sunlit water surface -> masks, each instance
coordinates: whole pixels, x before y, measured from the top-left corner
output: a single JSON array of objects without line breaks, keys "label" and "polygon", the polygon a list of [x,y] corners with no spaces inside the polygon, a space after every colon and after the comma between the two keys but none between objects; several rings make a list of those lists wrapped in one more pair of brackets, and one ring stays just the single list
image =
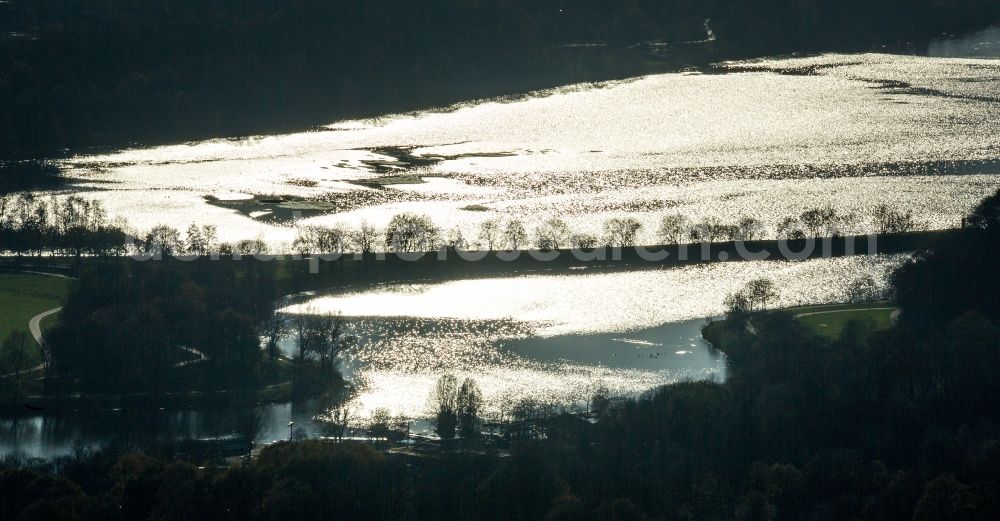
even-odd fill
[{"label": "sunlit water surface", "polygon": [[429,414],[428,398],[436,380],[445,373],[475,379],[483,390],[487,415],[500,416],[506,407],[523,399],[570,409],[582,407],[595,388],[605,386],[617,395],[637,394],[662,384],[691,379],[724,378],[724,356],[711,350],[699,335],[706,318],[722,314],[724,297],[755,277],[768,277],[782,290],[775,307],[843,301],[848,284],[867,274],[884,284],[888,273],[904,256],[809,260],[801,262],[774,261],[721,263],[672,269],[567,275],[529,275],[420,284],[395,285],[318,297],[286,308],[288,313],[334,313],[343,316],[361,344],[346,366],[361,391],[354,403],[363,417],[379,406],[413,418]]},{"label": "sunlit water surface", "polygon": [[[875,205],[888,202],[913,209],[925,228],[952,227],[975,202],[1000,186],[1000,60],[863,54],[830,54],[811,57],[771,59],[720,64],[712,74],[676,73],[597,85],[578,85],[529,94],[515,99],[476,101],[436,110],[339,123],[311,132],[125,150],[111,154],[73,157],[63,163],[78,190],[104,201],[113,214],[126,215],[140,230],[165,221],[183,229],[192,222],[218,224],[223,240],[262,237],[279,247],[295,237],[289,222],[265,210],[250,217],[206,202],[204,196],[239,199],[262,194],[306,197],[334,204],[325,214],[307,213],[305,222],[384,225],[397,211],[426,212],[445,228],[460,227],[469,238],[483,219],[519,217],[532,223],[556,214],[565,217],[575,230],[597,232],[605,218],[631,214],[647,225],[639,238],[651,241],[657,215],[680,211],[696,219],[709,215],[732,221],[749,214],[769,224],[813,206],[829,204],[855,218],[854,231],[871,230],[867,217]],[[374,190],[350,182],[394,173],[426,175],[424,184],[398,184]],[[407,154],[431,162],[414,167]]]}]

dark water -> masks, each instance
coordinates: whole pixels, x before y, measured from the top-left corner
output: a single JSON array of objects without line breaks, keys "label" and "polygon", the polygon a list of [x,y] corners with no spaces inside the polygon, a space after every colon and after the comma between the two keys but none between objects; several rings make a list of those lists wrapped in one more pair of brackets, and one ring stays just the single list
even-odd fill
[{"label": "dark water", "polygon": [[[516,371],[536,367],[540,376],[553,375],[560,369],[582,374],[594,371],[612,371],[633,370],[647,378],[668,378],[676,374],[678,379],[721,378],[724,367],[723,355],[713,350],[700,337],[701,320],[693,320],[626,334],[566,335],[543,339],[532,338],[515,341],[504,348],[508,355],[518,359]],[[239,410],[224,408],[204,408],[188,410],[120,410],[80,411],[59,415],[40,415],[0,418],[0,456],[15,456],[47,459],[70,454],[78,447],[93,448],[132,445],[155,440],[163,442],[190,439],[210,439],[235,433]],[[309,437],[321,436],[320,428],[312,419],[319,411],[316,403],[293,404],[282,403],[269,405],[265,409],[264,428],[258,442],[264,444],[288,438],[290,420]],[[367,409],[382,405],[370,396],[362,394],[364,401],[357,410],[357,418],[366,418]],[[420,410],[416,410],[414,432],[427,431],[431,426],[419,417]],[[432,369],[419,369],[412,373],[421,382],[434,382],[426,377]],[[403,389],[409,396],[422,395],[426,389]],[[552,380],[555,387],[567,385],[565,381]],[[540,400],[561,398],[553,396],[538,395]],[[490,381],[488,377],[481,384],[489,391]],[[656,383],[650,379],[644,386],[651,387]],[[400,400],[390,393],[385,399]],[[565,389],[572,392],[580,389]]]},{"label": "dark water", "polygon": [[[201,409],[173,411],[160,410],[128,412],[123,410],[81,411],[55,416],[29,416],[0,418],[0,456],[13,456],[48,459],[70,454],[78,447],[95,448],[141,444],[151,440],[168,441],[215,438],[231,434],[235,431],[236,411],[229,409]],[[288,422],[293,421],[311,437],[319,435],[311,420],[316,410],[312,404],[298,405],[285,403],[269,405],[265,409],[264,429],[258,442],[266,443],[289,438]]]}]

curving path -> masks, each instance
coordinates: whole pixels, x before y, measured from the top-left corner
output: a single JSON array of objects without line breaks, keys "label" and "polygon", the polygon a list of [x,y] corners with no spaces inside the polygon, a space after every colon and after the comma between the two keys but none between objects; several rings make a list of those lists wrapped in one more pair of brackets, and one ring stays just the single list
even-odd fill
[{"label": "curving path", "polygon": [[[64,308],[60,307],[45,311],[31,318],[28,324],[31,335],[42,350],[45,362],[21,372],[24,374],[44,370],[47,365],[51,360],[51,356],[43,337],[41,329],[41,321],[50,316],[59,312]],[[73,277],[55,273],[25,270],[4,270],[15,272],[26,273],[44,276],[67,279],[76,279]],[[0,375],[0,379],[12,377],[18,373],[9,373],[11,374]]]},{"label": "curving path", "polygon": [[845,309],[841,309],[829,311],[823,311],[804,313],[794,315],[793,319],[798,319],[803,317],[828,314],[846,313],[850,312],[869,311],[884,311],[893,310],[892,317],[894,321],[898,316],[900,309],[896,307],[878,307],[876,308],[867,308]]},{"label": "curving path", "polygon": [[[32,336],[43,352],[45,361],[35,366],[20,372],[20,374],[27,374],[44,370],[51,360],[51,356],[41,332],[41,321],[48,317],[61,311],[63,307],[59,307],[41,313],[33,317],[29,321],[29,330]],[[7,373],[9,374],[0,375],[0,379],[4,379],[15,376],[19,373]]]},{"label": "curving path", "polygon": [[43,312],[33,317],[29,320],[29,329],[33,337],[43,351],[46,359],[46,363],[50,361],[50,354],[47,348],[47,345],[42,335],[41,326],[41,321],[44,319],[61,311],[63,309],[61,306],[56,308]]}]

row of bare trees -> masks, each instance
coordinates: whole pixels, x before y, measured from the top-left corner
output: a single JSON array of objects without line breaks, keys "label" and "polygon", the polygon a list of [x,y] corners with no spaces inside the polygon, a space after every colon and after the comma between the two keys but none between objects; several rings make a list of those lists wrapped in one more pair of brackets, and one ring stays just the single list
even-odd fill
[{"label": "row of bare trees", "polygon": [[[601,247],[626,247],[639,245],[644,224],[632,217],[616,217],[604,221],[600,234],[572,230],[563,218],[551,217],[537,224],[531,233],[520,219],[490,219],[481,223],[476,237],[468,239],[458,227],[446,232],[425,215],[402,213],[394,216],[383,231],[364,221],[352,228],[342,224],[299,226],[291,248],[296,254],[353,253],[370,254],[380,251],[410,252],[433,251],[443,247],[489,251],[522,249],[532,247],[542,250],[565,248],[590,249]],[[782,219],[771,234],[762,220],[747,215],[730,224],[712,216],[695,221],[680,213],[663,215],[654,234],[660,244],[677,244],[686,242],[751,241],[773,236],[791,240],[811,237],[840,236],[860,227],[863,217],[839,212],[830,206],[809,209],[798,215]],[[185,234],[168,225],[159,225],[134,241],[134,251],[148,255],[257,255],[270,253],[269,245],[261,238],[228,243],[219,241],[216,226],[191,224]],[[875,207],[867,218],[870,228],[879,234],[908,232],[919,228],[912,211],[882,204]]]},{"label": "row of bare trees", "polygon": [[[207,255],[258,255],[270,253],[270,246],[261,237],[229,243],[220,240],[216,226],[191,224],[183,233],[176,228],[162,223],[137,238],[130,235],[123,220],[110,220],[100,203],[73,196],[61,200],[37,198],[28,193],[15,196],[0,196],[0,242],[5,250],[20,255],[51,253],[82,255],[111,255],[129,252],[152,256]],[[402,213],[394,216],[383,231],[364,221],[354,229],[340,224],[330,226],[310,225],[299,226],[291,248],[297,254],[345,253],[352,252],[370,254],[380,250],[402,252],[432,251],[442,247],[491,251],[502,249],[515,250],[533,247],[543,250],[566,248],[626,247],[639,245],[643,224],[633,217],[615,217],[605,221],[599,234],[573,230],[562,218],[552,217],[537,224],[531,234],[520,219],[491,219],[480,223],[477,237],[468,240],[458,227],[445,232],[426,215]],[[663,215],[653,235],[662,244],[762,239],[769,235],[764,223],[753,217],[744,217],[733,223],[726,223],[713,216],[696,222],[681,214]],[[809,237],[838,236],[858,227],[860,216],[845,214],[827,206],[807,210],[798,215],[781,220],[774,231],[779,239],[801,239]],[[911,211],[883,204],[874,208],[868,218],[870,229],[882,234],[912,231],[918,227]]]},{"label": "row of bare trees", "polygon": [[[551,217],[537,224],[530,234],[523,221],[516,219],[489,219],[480,224],[477,237],[468,239],[458,227],[446,233],[426,215],[403,213],[393,217],[383,232],[363,221],[355,230],[339,224],[327,227],[314,225],[300,226],[292,248],[299,254],[344,252],[373,253],[381,247],[388,251],[406,252],[433,251],[443,246],[464,249],[476,249],[484,251],[515,250],[532,247],[542,250],[565,248],[590,249],[601,247],[627,247],[639,245],[643,224],[632,216],[606,219],[599,234],[573,230],[561,217]],[[799,215],[781,220],[772,234],[760,219],[748,216],[728,224],[715,217],[708,217],[696,222],[681,214],[663,215],[654,233],[657,241],[663,244],[676,244],[685,242],[750,241],[776,235],[780,239],[801,239],[809,237],[840,236],[858,227],[861,218],[854,214],[845,214],[828,206],[806,210]],[[918,227],[912,212],[883,204],[876,207],[867,218],[871,229],[880,234],[912,231]]]},{"label": "row of bare trees", "polygon": [[[724,301],[727,314],[737,316],[746,315],[766,310],[773,303],[779,298],[780,294],[774,282],[766,278],[757,278],[750,281],[742,288],[728,295]],[[863,274],[849,283],[846,288],[844,298],[851,303],[871,303],[886,299],[890,297],[889,289],[881,286],[871,274]]]},{"label": "row of bare trees", "polygon": [[104,256],[120,254],[126,251],[129,236],[124,222],[120,220],[111,220],[101,203],[74,196],[61,199],[37,197],[29,192],[15,195],[0,195],[0,253],[12,253],[18,256],[50,253],[75,256],[90,255]]},{"label": "row of bare trees", "polygon": [[859,227],[867,220],[871,230],[879,234],[902,233],[917,230],[920,226],[910,210],[886,204],[878,204],[867,216],[854,214],[844,214],[829,206],[808,209],[797,216],[787,217],[780,221],[776,229],[779,239],[802,239],[812,237],[831,237],[842,236]]},{"label": "row of bare trees", "polygon": [[203,225],[191,224],[183,235],[178,229],[168,225],[162,224],[154,227],[144,234],[133,239],[130,250],[136,254],[148,256],[205,256],[216,255],[229,256],[238,255],[243,256],[264,255],[270,253],[271,248],[262,237],[231,242],[224,242],[219,239],[217,227],[213,225]]}]

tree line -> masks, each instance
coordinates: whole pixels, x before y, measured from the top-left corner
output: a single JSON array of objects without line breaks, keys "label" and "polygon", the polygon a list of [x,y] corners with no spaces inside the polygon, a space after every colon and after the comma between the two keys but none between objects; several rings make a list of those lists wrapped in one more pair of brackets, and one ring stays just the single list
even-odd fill
[{"label": "tree line", "polygon": [[0,195],[0,253],[12,253],[17,257],[39,255],[46,253],[72,256],[79,259],[82,255],[105,257],[126,253],[129,238],[124,221],[110,218],[101,203],[73,195],[62,199],[38,197],[30,193],[25,192],[17,195]]},{"label": "tree line", "polygon": [[[248,256],[284,253],[261,237],[230,242],[220,241],[216,225],[191,223],[184,231],[166,224],[157,225],[144,233],[135,233],[124,219],[110,219],[100,202],[72,196],[61,199],[38,197],[27,192],[16,195],[0,195],[0,252],[12,253],[17,257],[47,254],[106,257],[130,254],[154,258],[178,256]],[[363,221],[354,228],[343,225],[299,225],[290,252],[301,255],[343,253],[372,254],[378,252],[424,252],[447,248],[482,251],[573,248],[587,250],[602,247],[629,247],[642,245],[643,224],[634,217],[616,217],[605,220],[599,234],[574,230],[560,217],[546,218],[531,230],[519,219],[488,219],[479,224],[477,236],[467,238],[458,227],[446,232],[425,215],[402,213],[394,216],[383,231]],[[867,219],[851,214],[841,213],[829,206],[809,209],[796,216],[782,219],[770,234],[763,222],[753,217],[744,217],[730,225],[713,216],[694,222],[683,214],[675,213],[662,216],[653,235],[661,244],[677,244],[685,242],[751,241],[774,237],[790,240],[843,235],[861,227],[883,234],[913,231],[921,227],[910,211],[882,203],[873,209]]]},{"label": "tree line", "polygon": [[[479,223],[477,236],[467,238],[459,227],[446,232],[425,215],[402,213],[394,216],[382,232],[365,221],[353,229],[341,224],[331,226],[311,225],[299,226],[291,248],[297,254],[350,253],[370,254],[378,251],[401,252],[420,252],[433,251],[442,247],[492,252],[503,249],[518,250],[534,247],[540,250],[571,248],[586,250],[603,247],[631,247],[644,245],[644,225],[635,217],[613,217],[604,221],[599,234],[573,230],[565,220],[557,216],[543,220],[531,230],[519,219],[489,219]],[[882,234],[911,232],[920,229],[921,225],[910,210],[883,203],[875,206],[867,217],[852,213],[846,215],[829,206],[807,209],[797,216],[783,218],[771,232],[760,219],[747,216],[729,225],[713,215],[696,221],[680,213],[663,215],[652,235],[661,244],[678,244],[686,242],[752,241],[776,237],[785,240],[841,236],[863,229]]]}]

